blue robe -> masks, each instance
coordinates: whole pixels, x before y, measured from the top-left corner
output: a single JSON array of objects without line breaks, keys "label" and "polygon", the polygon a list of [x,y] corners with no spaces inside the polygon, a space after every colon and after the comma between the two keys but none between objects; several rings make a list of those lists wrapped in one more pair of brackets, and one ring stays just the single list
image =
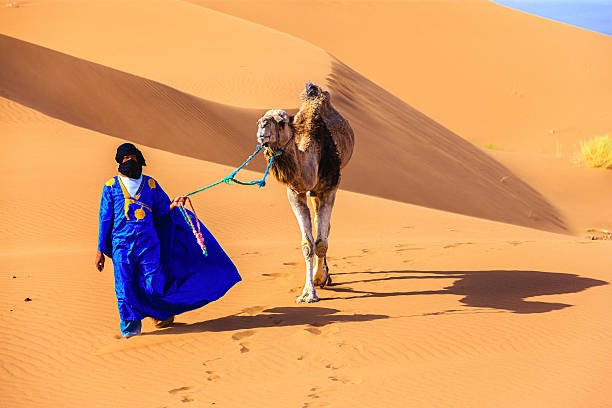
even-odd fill
[{"label": "blue robe", "polygon": [[241,279],[235,266],[208,230],[200,222],[200,226],[209,256],[204,256],[190,228],[178,209],[170,210],[170,198],[153,178],[143,175],[142,182],[137,193],[132,198],[117,175],[108,180],[103,188],[100,208],[98,249],[113,260],[116,292],[121,321],[138,321],[147,316],[160,320],[165,320],[175,315],[201,307],[221,297]]}]

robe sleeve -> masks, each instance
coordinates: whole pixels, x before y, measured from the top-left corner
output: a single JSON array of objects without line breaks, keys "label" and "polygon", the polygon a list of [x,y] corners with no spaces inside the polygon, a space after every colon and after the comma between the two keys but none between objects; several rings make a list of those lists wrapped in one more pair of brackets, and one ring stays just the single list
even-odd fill
[{"label": "robe sleeve", "polygon": [[98,246],[98,250],[110,257],[112,256],[112,232],[114,219],[114,211],[113,200],[110,187],[105,185],[102,192],[99,214],[99,225]]},{"label": "robe sleeve", "polygon": [[169,215],[171,201],[169,197],[158,183],[155,180],[156,188],[154,188],[154,193],[153,214],[155,219],[159,220]]}]

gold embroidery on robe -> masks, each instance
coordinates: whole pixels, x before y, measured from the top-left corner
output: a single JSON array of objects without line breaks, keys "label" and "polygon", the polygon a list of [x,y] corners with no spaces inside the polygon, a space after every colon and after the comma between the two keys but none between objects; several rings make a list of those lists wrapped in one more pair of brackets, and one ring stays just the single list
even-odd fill
[{"label": "gold embroidery on robe", "polygon": [[143,208],[139,208],[134,211],[134,215],[136,219],[141,220],[145,218],[146,214],[145,210]]},{"label": "gold embroidery on robe", "polygon": [[[134,216],[137,220],[141,220],[145,218],[146,214],[145,209],[146,209],[152,212],[152,209],[144,203],[138,201],[141,195],[142,194],[137,194],[133,197],[130,196],[129,193],[120,178],[119,182],[124,198],[124,211],[126,219],[130,220],[128,213],[130,204],[136,204],[141,206],[141,208],[134,210]],[[151,186],[152,179],[149,179],[149,186]],[[155,183],[153,180],[153,184]]]}]

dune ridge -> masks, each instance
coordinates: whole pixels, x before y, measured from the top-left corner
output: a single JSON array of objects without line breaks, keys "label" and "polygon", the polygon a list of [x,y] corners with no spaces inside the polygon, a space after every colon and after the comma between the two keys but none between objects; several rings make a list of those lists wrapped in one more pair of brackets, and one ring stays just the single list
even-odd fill
[{"label": "dune ridge", "polygon": [[[246,108],[261,107],[274,102],[293,103],[295,96],[291,89],[303,85],[304,71],[314,82],[324,82],[331,62],[325,51],[305,41],[289,35],[282,35],[276,30],[184,1],[164,0],[149,1],[139,0],[127,2],[116,0],[92,2],[86,0],[60,1],[47,0],[34,3],[22,2],[19,8],[0,8],[0,25],[2,34],[114,69],[165,84],[177,90],[220,103]],[[278,62],[278,57],[284,54],[292,56]],[[173,27],[171,34],[161,27]]]},{"label": "dune ridge", "polygon": [[486,0],[464,2],[442,1],[425,2],[411,1],[401,2],[351,1],[298,3],[269,0],[253,3],[239,1],[189,0],[193,3],[267,26],[303,39],[323,49],[389,92],[477,146],[492,144],[507,151],[570,155],[579,149],[578,141],[610,132],[610,107],[612,103],[612,37],[513,10]]},{"label": "dune ridge", "polygon": [[[553,231],[568,230],[557,211],[540,195],[502,166],[462,139],[391,95],[339,62],[335,62],[329,78],[334,102],[350,121],[358,137],[355,156],[343,176],[343,188],[434,208]],[[248,110],[225,106],[189,95],[164,85],[69,56],[12,38],[4,36],[0,38],[0,47],[10,60],[0,76],[0,96],[6,97],[73,124],[161,149],[229,165],[239,165],[253,144],[254,123],[263,110]],[[42,64],[50,68],[43,76],[34,68]],[[101,94],[96,91],[101,86],[110,91]]]}]

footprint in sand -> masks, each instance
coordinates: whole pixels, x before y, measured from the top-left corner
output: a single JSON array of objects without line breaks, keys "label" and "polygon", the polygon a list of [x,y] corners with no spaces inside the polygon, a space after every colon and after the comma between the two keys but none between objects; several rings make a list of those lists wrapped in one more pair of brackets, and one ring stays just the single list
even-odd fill
[{"label": "footprint in sand", "polygon": [[340,259],[347,261],[345,260],[355,258],[360,258],[363,256],[361,255],[352,255],[348,256],[342,257]]},{"label": "footprint in sand", "polygon": [[[168,393],[172,394],[173,395],[182,393],[191,389],[193,387],[185,386],[169,390]],[[194,399],[189,396],[185,395],[180,395],[181,399],[181,402],[185,403],[194,401]]]},{"label": "footprint in sand", "polygon": [[191,389],[191,387],[187,386],[183,386],[185,387],[181,387],[169,390],[168,393],[173,394],[174,394]]},{"label": "footprint in sand", "polygon": [[213,371],[208,370],[207,372],[206,370],[206,374],[208,374],[207,379],[207,381],[213,381],[222,378]]},{"label": "footprint in sand", "polygon": [[362,380],[358,378],[356,379],[352,379],[348,377],[344,376],[331,376],[327,377],[332,381],[335,381],[340,382],[344,384],[361,384]]},{"label": "footprint in sand", "polygon": [[320,387],[314,387],[309,390],[309,394],[307,394],[307,398],[311,400],[303,403],[302,408],[323,408],[328,407],[331,405],[325,402],[321,401],[320,400],[321,396],[317,393],[320,389]]},{"label": "footprint in sand", "polygon": [[251,316],[259,314],[261,312],[267,308],[267,306],[252,306],[246,308],[241,311],[242,314],[251,315]]},{"label": "footprint in sand", "polygon": [[272,279],[288,277],[290,275],[287,273],[262,273],[261,276],[274,278]]},{"label": "footprint in sand", "polygon": [[309,325],[305,328],[303,330],[312,334],[317,335],[323,335],[328,336],[337,334],[341,331],[338,325],[332,324],[326,324],[314,323]]},{"label": "footprint in sand", "polygon": [[457,242],[459,243],[450,244],[442,247],[445,249],[447,249],[457,247],[464,245],[473,245],[473,243],[471,242]]},{"label": "footprint in sand", "polygon": [[283,262],[282,265],[287,266],[294,266],[298,264],[295,262]]},{"label": "footprint in sand", "polygon": [[323,332],[321,330],[315,327],[309,327],[304,329],[306,331],[316,335],[319,335]]},{"label": "footprint in sand", "polygon": [[214,361],[221,360],[221,357],[217,357],[219,358],[210,359],[203,362],[202,365],[206,366],[209,363]]},{"label": "footprint in sand", "polygon": [[249,337],[255,334],[256,331],[252,330],[245,330],[247,331],[242,331],[234,334],[233,336],[232,334],[232,339],[237,341],[247,337]]},{"label": "footprint in sand", "polygon": [[241,353],[247,353],[251,350],[243,343],[239,343],[240,347],[241,345],[240,352]]},{"label": "footprint in sand", "polygon": [[310,389],[310,393],[307,396],[312,399],[317,399],[321,397],[315,393],[319,390],[319,387],[314,387]]}]

